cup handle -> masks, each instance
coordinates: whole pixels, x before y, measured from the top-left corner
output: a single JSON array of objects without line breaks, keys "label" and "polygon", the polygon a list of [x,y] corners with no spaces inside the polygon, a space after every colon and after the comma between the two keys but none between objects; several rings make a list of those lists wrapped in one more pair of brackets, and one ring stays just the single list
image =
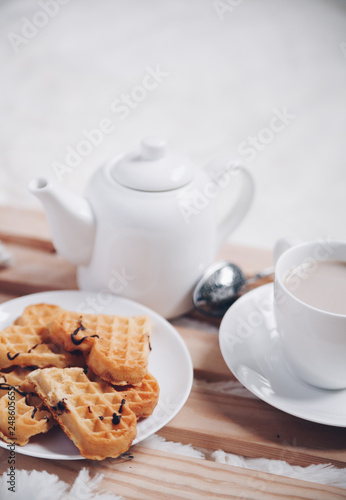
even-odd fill
[{"label": "cup handle", "polygon": [[283,237],[277,240],[274,246],[273,253],[274,266],[277,262],[280,256],[290,248],[299,244],[303,241],[294,236],[290,236],[288,237]]},{"label": "cup handle", "polygon": [[246,166],[237,162],[225,161],[225,162],[218,160],[219,161],[212,162],[205,167],[206,172],[212,177],[217,177],[221,179],[223,175],[231,177],[240,174],[242,175],[244,181],[237,199],[225,216],[218,224],[217,233],[217,248],[219,248],[229,235],[238,225],[243,219],[247,213],[252,203],[255,192],[255,184],[253,175],[249,168]]}]

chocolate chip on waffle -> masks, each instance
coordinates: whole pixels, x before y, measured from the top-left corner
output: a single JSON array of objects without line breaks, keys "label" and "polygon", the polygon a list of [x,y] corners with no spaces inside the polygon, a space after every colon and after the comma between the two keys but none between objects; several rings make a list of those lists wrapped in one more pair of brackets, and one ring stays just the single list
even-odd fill
[{"label": "chocolate chip on waffle", "polygon": [[81,315],[80,313],[68,311],[61,309],[54,317],[49,326],[50,334],[53,341],[68,351],[73,351],[77,349],[85,353],[89,352],[96,338],[99,338],[99,331],[104,329],[109,330],[114,330],[117,324],[116,317],[109,315],[99,315],[85,314]]},{"label": "chocolate chip on waffle", "polygon": [[135,386],[130,385],[126,386],[115,386],[115,389],[122,393],[130,408],[136,415],[138,419],[150,416],[153,412],[159,400],[159,385],[154,376],[148,373],[143,379],[141,383]]}]

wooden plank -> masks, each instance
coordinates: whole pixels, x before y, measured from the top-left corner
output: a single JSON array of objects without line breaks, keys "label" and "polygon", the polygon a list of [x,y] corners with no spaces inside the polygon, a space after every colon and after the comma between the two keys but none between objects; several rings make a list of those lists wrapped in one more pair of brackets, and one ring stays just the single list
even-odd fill
[{"label": "wooden plank", "polygon": [[346,467],[346,429],[317,424],[289,415],[272,407],[249,393],[249,398],[226,394],[209,392],[197,387],[193,387],[189,398],[182,409],[175,418],[159,431],[159,434],[169,440],[192,444],[197,447],[212,449],[221,449],[228,452],[255,458],[265,457],[270,459],[283,460],[295,465],[307,466],[311,464],[326,463],[331,463],[339,467]]},{"label": "wooden plank", "polygon": [[26,248],[19,245],[9,244],[8,248],[13,255],[14,259],[14,265],[0,270],[0,289],[1,293],[14,294],[20,295],[49,290],[70,289],[77,289],[75,267],[60,258],[55,254],[33,248]]},{"label": "wooden plank", "polygon": [[[115,494],[123,496],[127,499],[192,499],[201,498],[236,499],[243,498],[260,500],[297,498],[315,500],[340,500],[345,498],[345,490],[333,487],[240,468],[216,463],[210,461],[175,455],[138,446],[131,448],[134,460],[110,459],[98,463],[90,461],[60,461],[44,460],[17,454],[16,459],[16,469],[22,469],[44,471],[55,474],[61,479],[72,484],[78,473],[83,467],[87,467],[92,475],[96,473],[104,474],[104,479],[97,489],[104,489]],[[0,455],[2,472],[7,469],[7,452],[3,449]]]},{"label": "wooden plank", "polygon": [[175,327],[181,335],[185,342],[191,355],[194,369],[194,373],[197,378],[203,379],[208,381],[235,380],[233,374],[232,374],[224,361],[220,351],[218,334],[186,327],[175,326]]},{"label": "wooden plank", "polygon": [[13,243],[41,249],[50,252],[55,252],[54,247],[51,241],[51,237],[47,222],[43,212],[29,210],[25,210],[13,207],[6,207],[2,206],[0,209],[0,240],[9,243]]}]

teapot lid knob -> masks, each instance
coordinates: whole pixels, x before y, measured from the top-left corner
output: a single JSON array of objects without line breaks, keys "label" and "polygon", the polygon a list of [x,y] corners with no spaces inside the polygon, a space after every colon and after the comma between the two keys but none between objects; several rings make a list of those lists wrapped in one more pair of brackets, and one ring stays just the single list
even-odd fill
[{"label": "teapot lid knob", "polygon": [[186,157],[178,153],[173,152],[168,149],[166,138],[153,136],[149,136],[142,139],[139,150],[131,151],[123,154],[113,160],[109,165],[109,171],[112,178],[125,187],[141,191],[154,192],[167,191],[177,189],[186,185],[193,180],[196,172],[195,168]]},{"label": "teapot lid knob", "polygon": [[142,139],[141,144],[141,155],[143,159],[148,160],[154,160],[162,158],[166,155],[167,149],[167,141],[163,138],[152,136]]}]

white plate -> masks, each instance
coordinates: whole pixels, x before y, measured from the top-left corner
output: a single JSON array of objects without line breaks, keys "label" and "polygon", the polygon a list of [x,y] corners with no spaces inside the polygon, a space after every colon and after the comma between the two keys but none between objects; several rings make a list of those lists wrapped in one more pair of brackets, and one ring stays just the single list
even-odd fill
[{"label": "white plate", "polygon": [[[136,444],[156,432],[168,423],[178,412],[182,407],[190,394],[193,378],[193,368],[190,355],[185,344],[176,330],[163,318],[152,310],[135,302],[115,296],[111,298],[111,302],[106,306],[102,306],[100,294],[78,291],[54,291],[33,294],[9,301],[0,305],[0,330],[11,324],[20,315],[25,307],[31,304],[44,302],[58,305],[69,310],[86,312],[86,304],[95,303],[101,310],[95,310],[96,313],[126,315],[138,315],[145,314],[149,315],[153,323],[153,332],[151,342],[152,350],[149,357],[149,370],[158,380],[160,387],[160,396],[158,404],[151,416],[138,423],[137,430],[137,437],[132,444]],[[53,428],[46,434],[31,438],[30,443],[22,447],[16,446],[16,452],[31,456],[50,459],[74,460],[83,458],[76,447],[67,437],[60,428]],[[0,441],[0,446],[6,449],[6,443]]]},{"label": "white plate", "polygon": [[342,427],[346,427],[346,390],[330,390],[318,389],[303,382],[292,372],[282,352],[276,327],[273,309],[273,285],[269,284],[258,288],[246,294],[231,306],[221,322],[219,339],[221,351],[226,363],[237,379],[250,391],[264,401],[277,408],[295,416],[314,422]]}]

